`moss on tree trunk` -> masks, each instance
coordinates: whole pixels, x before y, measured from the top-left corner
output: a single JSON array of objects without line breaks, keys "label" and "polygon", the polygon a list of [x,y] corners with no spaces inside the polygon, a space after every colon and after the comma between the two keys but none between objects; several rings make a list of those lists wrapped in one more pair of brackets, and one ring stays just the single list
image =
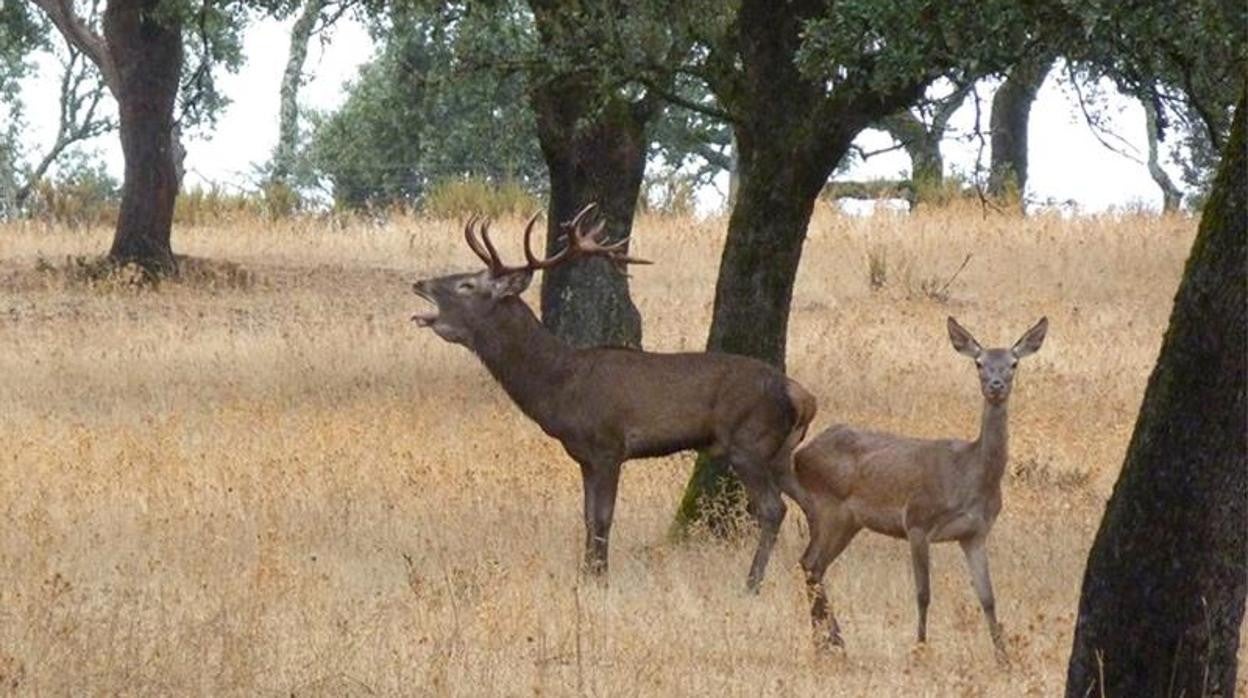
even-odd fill
[{"label": "moss on tree trunk", "polygon": [[1101,523],[1085,571],[1067,683],[1067,696],[1188,696],[1231,695],[1235,689],[1238,644],[1248,580],[1248,410],[1245,396],[1248,319],[1245,182],[1245,100],[1241,98],[1223,160],[1180,285],[1158,361],[1150,378],[1123,468]]}]

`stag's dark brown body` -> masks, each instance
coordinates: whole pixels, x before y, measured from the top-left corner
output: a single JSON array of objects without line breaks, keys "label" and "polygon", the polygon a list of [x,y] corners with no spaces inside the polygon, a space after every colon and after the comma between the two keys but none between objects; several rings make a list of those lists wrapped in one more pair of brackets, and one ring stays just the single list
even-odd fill
[{"label": "stag's dark brown body", "polygon": [[[808,512],[808,499],[792,472],[792,454],[816,412],[814,397],[778,370],[752,358],[712,353],[656,353],[618,348],[574,348],[549,333],[519,296],[541,263],[529,254],[526,234],[527,267],[503,267],[486,236],[485,247],[475,244],[469,231],[469,243],[491,267],[483,272],[447,276],[416,282],[414,291],[437,305],[437,310],[414,318],[449,341],[463,344],[474,352],[521,410],[561,443],[582,470],[585,497],[586,569],[597,574],[606,572],[608,543],[622,462],[700,448],[726,460],[741,479],[762,532],[747,581],[751,589],[758,589],[786,509],[781,493],[791,496]],[[569,244],[572,250],[610,255],[611,249],[593,246],[593,234],[578,237],[573,229]]]}]

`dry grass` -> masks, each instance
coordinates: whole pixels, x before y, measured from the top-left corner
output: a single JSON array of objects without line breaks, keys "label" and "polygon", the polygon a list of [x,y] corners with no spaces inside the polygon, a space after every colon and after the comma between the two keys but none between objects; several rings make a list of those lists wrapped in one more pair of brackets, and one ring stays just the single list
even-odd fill
[{"label": "dry grass", "polygon": [[[233,260],[255,274],[248,283],[217,283],[211,272],[153,291],[78,281],[43,264],[104,249],[106,233],[0,227],[0,513],[0,689],[22,694],[434,695],[802,695],[1056,695],[1061,689],[1083,561],[1103,503],[1116,475],[1195,225],[1188,219],[1147,217],[1019,220],[967,209],[855,220],[818,211],[806,249],[791,320],[790,371],[822,400],[817,426],[844,420],[922,435],[971,435],[979,413],[973,369],[946,345],[943,316],[953,312],[986,343],[1010,342],[1042,313],[1053,323],[1047,346],[1022,370],[1013,403],[1013,458],[1005,511],[991,542],[998,602],[1016,662],[1008,674],[998,670],[956,546],[935,554],[930,647],[914,652],[912,590],[905,547],[863,535],[828,576],[850,647],[844,658],[817,658],[810,646],[797,560],[805,533],[790,515],[761,596],[742,593],[751,542],[676,545],[663,537],[692,459],[632,463],[623,480],[607,591],[580,585],[575,571],[581,542],[578,470],[513,407],[471,356],[406,322],[415,304],[404,283],[414,276],[472,266],[451,222],[399,221],[384,227],[293,222],[176,231],[180,251],[202,258]],[[637,251],[661,263],[635,273],[650,349],[699,349],[705,338],[724,221],[640,220]],[[882,288],[870,288],[868,257],[888,255]],[[934,294],[968,253],[975,255],[940,301]]]}]

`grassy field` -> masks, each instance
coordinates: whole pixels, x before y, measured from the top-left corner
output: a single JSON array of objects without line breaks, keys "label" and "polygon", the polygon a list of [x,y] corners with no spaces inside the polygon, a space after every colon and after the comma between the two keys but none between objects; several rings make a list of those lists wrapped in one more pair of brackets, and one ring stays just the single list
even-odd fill
[{"label": "grassy field", "polygon": [[[789,515],[761,596],[743,593],[752,541],[671,543],[664,536],[693,459],[686,455],[626,467],[616,518],[609,589],[578,582],[581,537],[579,470],[507,400],[472,356],[407,322],[418,303],[407,288],[415,277],[477,267],[452,221],[396,220],[384,226],[304,221],[189,227],[174,231],[179,251],[207,261],[185,282],[139,292],[121,283],[84,283],[66,270],[66,257],[105,250],[108,231],[73,232],[30,224],[0,228],[0,690],[18,694],[443,695],[1056,695],[1062,688],[1083,561],[1121,461],[1196,224],[1186,218],[1038,216],[1025,220],[970,208],[855,220],[820,208],[811,227],[790,320],[789,372],[820,398],[816,429],[840,420],[924,436],[974,436],[980,400],[973,366],[948,346],[943,319],[953,313],[987,345],[1009,344],[1042,314],[1051,318],[1048,342],[1021,370],[1012,398],[1012,456],[1004,512],[990,542],[998,605],[1015,662],[1009,672],[998,669],[956,545],[934,550],[930,645],[913,648],[913,595],[906,546],[863,534],[829,573],[830,591],[850,647],[843,657],[815,656],[797,559],[806,535],[799,515]],[[705,342],[725,221],[648,218],[637,223],[636,251],[658,263],[633,274],[650,350],[700,349]]]}]

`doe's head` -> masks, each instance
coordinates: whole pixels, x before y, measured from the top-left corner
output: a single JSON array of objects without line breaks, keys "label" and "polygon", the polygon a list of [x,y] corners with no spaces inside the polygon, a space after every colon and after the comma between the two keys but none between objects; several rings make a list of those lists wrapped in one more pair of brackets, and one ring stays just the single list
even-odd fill
[{"label": "doe's head", "polygon": [[649,264],[646,260],[628,257],[625,250],[627,239],[605,244],[603,239],[605,221],[587,228],[588,217],[596,205],[591,203],[582,209],[570,222],[562,224],[569,242],[564,248],[550,257],[538,258],[533,252],[531,242],[534,228],[540,214],[534,214],[525,226],[524,235],[525,264],[513,267],[504,263],[489,235],[489,221],[474,216],[465,223],[464,238],[469,247],[486,265],[486,269],[477,272],[461,273],[420,280],[413,284],[413,292],[433,304],[433,308],[413,315],[412,319],[418,326],[430,328],[444,340],[470,346],[473,337],[496,326],[494,310],[527,289],[536,271],[549,268],[578,257],[602,256],[622,268],[625,264]]},{"label": "doe's head", "polygon": [[1043,317],[1010,348],[999,348],[983,349],[973,336],[952,317],[948,317],[947,324],[951,342],[955,350],[975,360],[981,385],[981,391],[987,401],[994,404],[1004,403],[1009,397],[1016,368],[1020,359],[1033,353],[1042,346],[1048,327],[1047,317]]}]

